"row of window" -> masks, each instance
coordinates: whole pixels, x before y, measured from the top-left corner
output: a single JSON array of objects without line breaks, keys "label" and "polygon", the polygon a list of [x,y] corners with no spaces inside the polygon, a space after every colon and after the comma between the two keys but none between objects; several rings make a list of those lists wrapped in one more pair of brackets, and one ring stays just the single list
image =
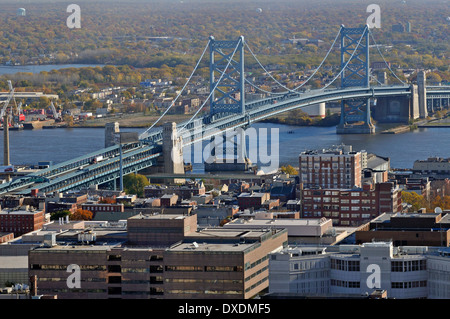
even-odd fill
[{"label": "row of window", "polygon": [[349,288],[360,288],[360,282],[356,281],[347,281],[331,279],[330,283],[332,287],[333,286]]},{"label": "row of window", "polygon": [[392,282],[391,284],[391,288],[402,289],[414,288],[423,287],[427,287],[427,281],[425,280],[421,281],[403,282]]},{"label": "row of window", "polygon": [[424,259],[422,260],[418,260],[398,261],[392,261],[391,264],[391,271],[394,272],[401,272],[418,271],[425,270],[427,269],[426,264],[426,260]]},{"label": "row of window", "polygon": [[[421,271],[426,270],[426,260],[425,259],[421,260],[414,260],[392,261],[391,264],[391,272],[400,272]],[[346,271],[360,271],[360,260],[345,260],[335,259],[331,258],[331,269]]]}]

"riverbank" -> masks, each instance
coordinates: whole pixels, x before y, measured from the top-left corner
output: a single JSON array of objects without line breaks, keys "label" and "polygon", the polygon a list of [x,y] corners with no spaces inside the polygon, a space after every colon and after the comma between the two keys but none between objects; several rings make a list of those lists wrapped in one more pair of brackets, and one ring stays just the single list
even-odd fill
[{"label": "riverbank", "polygon": [[[111,116],[105,117],[86,120],[78,123],[74,123],[71,127],[76,128],[104,128],[107,123],[115,122],[119,122],[119,127],[126,128],[148,128],[156,122],[161,115],[153,116],[144,115],[144,113],[135,113],[131,114],[124,114],[116,116]],[[160,126],[167,122],[174,122],[178,123],[189,119],[192,115],[172,115],[166,114],[162,120],[155,125]]]}]

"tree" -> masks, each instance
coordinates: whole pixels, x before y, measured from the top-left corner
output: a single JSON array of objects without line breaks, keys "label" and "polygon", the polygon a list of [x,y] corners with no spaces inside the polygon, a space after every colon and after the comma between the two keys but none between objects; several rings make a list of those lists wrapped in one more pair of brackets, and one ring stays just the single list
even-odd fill
[{"label": "tree", "polygon": [[68,210],[60,210],[62,211],[58,211],[51,213],[50,214],[50,220],[54,221],[55,220],[59,220],[60,217],[65,218],[65,217],[70,215],[72,213]]},{"label": "tree", "polygon": [[145,175],[137,174],[131,174],[124,176],[123,181],[124,189],[126,193],[131,194],[135,194],[139,197],[143,197],[144,191],[144,187],[149,185],[150,184],[148,179]]},{"label": "tree", "polygon": [[67,125],[68,127],[72,127],[74,124],[73,116],[66,114],[64,115],[63,116],[63,120]]},{"label": "tree", "polygon": [[71,220],[86,220],[84,221],[92,220],[93,214],[91,211],[81,209],[81,208],[77,209],[70,217]]},{"label": "tree", "polygon": [[282,166],[280,169],[283,173],[291,175],[297,175],[298,173],[298,172],[295,168],[290,165],[286,165],[288,166]]},{"label": "tree", "polygon": [[409,211],[414,212],[418,211],[421,208],[425,208],[429,206],[424,196],[420,195],[415,192],[409,192],[403,191],[402,194],[402,202],[412,206],[409,209]]}]

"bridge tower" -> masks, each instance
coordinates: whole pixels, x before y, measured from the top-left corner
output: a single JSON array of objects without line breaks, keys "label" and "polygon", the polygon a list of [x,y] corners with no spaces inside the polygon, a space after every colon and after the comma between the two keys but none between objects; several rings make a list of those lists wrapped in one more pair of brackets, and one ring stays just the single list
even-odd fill
[{"label": "bridge tower", "polygon": [[[425,119],[428,115],[427,99],[426,84],[426,73],[422,70],[418,72],[417,77],[417,81],[419,100],[419,110],[420,118]],[[433,104],[431,104],[430,112],[433,112]]]},{"label": "bridge tower", "polygon": [[211,35],[209,48],[210,50],[210,91],[211,95],[210,102],[210,115],[221,113],[237,113],[243,114],[245,111],[245,92],[244,85],[245,81],[244,68],[244,37],[242,36],[235,41],[217,41]]},{"label": "bridge tower", "polygon": [[[169,174],[185,174],[184,168],[183,153],[182,142],[182,138],[178,136],[176,124],[175,122],[166,122],[163,126],[163,149],[164,169],[164,173]],[[182,179],[174,179],[173,182],[176,183],[182,183],[186,180]]]},{"label": "bridge tower", "polygon": [[[345,28],[343,25],[340,33],[341,49],[341,70],[343,69],[341,76],[341,88],[356,87],[370,87],[369,52],[369,31],[368,26],[357,28]],[[341,100],[341,116],[339,125],[337,127],[337,134],[371,134],[375,133],[375,128],[371,121],[370,108],[370,99],[354,99],[350,100]]]}]

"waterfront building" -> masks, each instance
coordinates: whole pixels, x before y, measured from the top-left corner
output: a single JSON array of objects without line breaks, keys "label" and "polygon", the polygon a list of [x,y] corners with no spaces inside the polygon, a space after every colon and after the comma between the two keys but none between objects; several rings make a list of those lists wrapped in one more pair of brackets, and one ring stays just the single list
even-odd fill
[{"label": "waterfront building", "polygon": [[308,151],[302,152],[299,156],[299,180],[303,185],[304,188],[318,187],[329,188],[345,188],[350,189],[354,187],[361,187],[362,169],[366,153],[359,151],[352,151],[352,146],[342,146],[332,149],[327,149],[315,151]]}]

